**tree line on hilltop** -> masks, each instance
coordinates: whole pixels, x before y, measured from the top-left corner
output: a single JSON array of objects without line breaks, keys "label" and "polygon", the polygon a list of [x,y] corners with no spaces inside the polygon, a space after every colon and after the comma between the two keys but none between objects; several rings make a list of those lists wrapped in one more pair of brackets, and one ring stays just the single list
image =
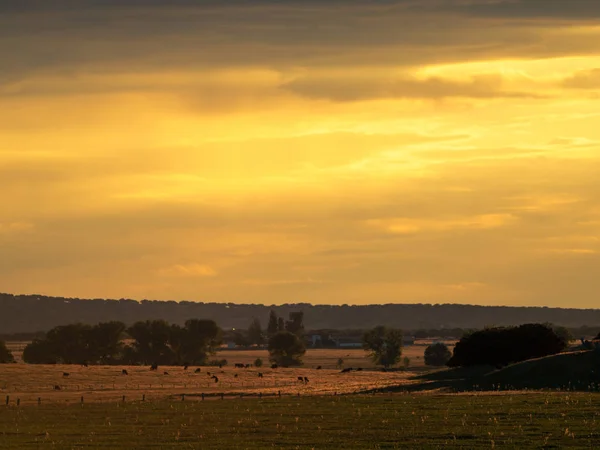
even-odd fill
[{"label": "tree line on hilltop", "polygon": [[572,328],[587,325],[595,327],[594,336],[600,329],[600,310],[587,310],[533,307],[509,307],[437,304],[336,305],[286,304],[275,306],[248,304],[159,301],[121,299],[117,300],[68,298],[27,295],[0,294],[0,334],[46,331],[57,326],[72,323],[93,324],[99,322],[121,321],[130,324],[140,321],[163,319],[170,323],[183,326],[186,320],[201,317],[213,320],[225,330],[247,327],[248,317],[267,317],[271,309],[280,317],[287,317],[292,312],[303,312],[306,322],[311,324],[311,329],[370,329],[380,325],[408,330],[451,329],[480,329],[488,325],[503,326],[512,326],[524,323],[555,323]]}]

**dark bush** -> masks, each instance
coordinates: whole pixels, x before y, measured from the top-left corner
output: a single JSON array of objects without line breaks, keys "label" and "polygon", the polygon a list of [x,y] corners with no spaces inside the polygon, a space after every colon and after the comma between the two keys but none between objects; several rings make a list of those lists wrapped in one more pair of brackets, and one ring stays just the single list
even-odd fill
[{"label": "dark bush", "polygon": [[435,343],[428,346],[424,353],[424,360],[426,365],[431,366],[445,366],[451,358],[452,354],[447,345],[443,343]]},{"label": "dark bush", "polygon": [[6,346],[4,341],[0,341],[0,363],[10,363],[14,362],[14,359],[12,354],[8,348]]},{"label": "dark bush", "polygon": [[486,365],[503,366],[508,364],[559,353],[566,349],[567,344],[550,326],[541,324],[526,324],[516,327],[505,327],[489,328],[474,332],[465,336],[456,344],[452,357],[447,364],[452,367],[463,366]]}]

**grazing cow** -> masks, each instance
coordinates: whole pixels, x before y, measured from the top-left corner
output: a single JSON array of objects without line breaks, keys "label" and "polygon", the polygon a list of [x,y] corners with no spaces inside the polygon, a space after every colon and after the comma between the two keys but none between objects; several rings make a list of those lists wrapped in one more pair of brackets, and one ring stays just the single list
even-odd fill
[{"label": "grazing cow", "polygon": [[304,377],[303,380],[306,385],[309,381],[308,377]]},{"label": "grazing cow", "polygon": [[322,369],[322,365],[321,367],[320,365],[316,367],[316,370],[321,370]]},{"label": "grazing cow", "polygon": [[88,363],[87,362],[83,362],[81,365],[82,367],[86,367],[87,368],[88,367]]},{"label": "grazing cow", "polygon": [[344,369],[339,373],[347,373],[352,371],[354,369],[350,368],[346,368]]},{"label": "grazing cow", "polygon": [[272,364],[271,367],[271,369],[277,369],[278,367],[278,365],[276,364]]},{"label": "grazing cow", "polygon": [[357,368],[356,371],[361,371],[364,369],[362,368]]},{"label": "grazing cow", "polygon": [[252,364],[246,364],[245,367],[247,369],[252,367]]},{"label": "grazing cow", "polygon": [[218,377],[213,375],[211,378],[214,379],[215,383],[218,383],[219,382],[219,378]]},{"label": "grazing cow", "polygon": [[258,376],[259,378],[263,378],[263,373],[260,373],[259,371]]},{"label": "grazing cow", "polygon": [[164,372],[163,374],[165,375],[169,375],[169,372],[165,371]]},{"label": "grazing cow", "polygon": [[122,370],[122,375],[128,375],[128,371],[125,369]]},{"label": "grazing cow", "polygon": [[69,377],[70,373],[64,372],[63,373],[63,377]]},{"label": "grazing cow", "polygon": [[304,382],[304,377],[298,377],[298,381],[303,382]]},{"label": "grazing cow", "polygon": [[209,376],[210,378],[211,374],[210,372],[209,372],[207,372],[207,376]]},{"label": "grazing cow", "polygon": [[151,365],[150,370],[153,371],[157,371],[158,367],[158,365],[159,364],[155,363]]},{"label": "grazing cow", "polygon": [[54,391],[55,390],[59,391],[63,389],[58,385],[55,385],[54,387]]},{"label": "grazing cow", "polygon": [[184,365],[184,370],[188,370],[188,365],[186,365],[188,364]]},{"label": "grazing cow", "polygon": [[200,367],[199,369],[198,367],[195,371],[195,373],[200,373],[201,371]]},{"label": "grazing cow", "polygon": [[234,366],[236,368],[242,368],[242,370],[245,366],[244,364],[240,363],[235,363]]}]

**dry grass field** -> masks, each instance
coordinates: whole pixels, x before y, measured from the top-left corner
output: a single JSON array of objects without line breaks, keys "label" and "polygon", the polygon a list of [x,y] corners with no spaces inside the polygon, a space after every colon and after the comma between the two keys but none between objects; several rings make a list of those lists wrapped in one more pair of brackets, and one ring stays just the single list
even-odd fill
[{"label": "dry grass field", "polygon": [[[202,393],[210,397],[223,393],[227,395],[291,395],[325,395],[351,393],[377,388],[384,388],[404,383],[409,377],[428,369],[423,364],[424,346],[417,345],[404,348],[404,355],[411,359],[410,369],[403,371],[383,372],[376,369],[363,350],[358,349],[340,350],[316,349],[307,351],[303,367],[286,369],[270,369],[267,350],[230,350],[219,352],[215,358],[228,360],[228,365],[221,367],[190,367],[187,371],[182,367],[160,367],[156,373],[143,366],[95,366],[83,367],[75,365],[32,365],[21,363],[0,366],[0,402],[9,396],[9,401],[14,403],[17,399],[24,404],[37,403],[40,397],[42,402],[80,402],[82,396],[85,403],[119,400],[125,395],[126,401],[147,400],[156,400],[184,394],[189,398],[199,397]],[[258,357],[266,364],[262,368],[234,369],[234,363],[253,364]],[[339,358],[344,359],[344,367],[362,368],[365,370],[342,373],[336,365]],[[309,383],[300,382],[297,377],[308,377]],[[214,375],[218,378],[218,383],[210,377]],[[128,375],[121,374],[123,369],[127,370]],[[317,371],[316,366],[323,366]],[[57,391],[54,386],[61,386]]]}]

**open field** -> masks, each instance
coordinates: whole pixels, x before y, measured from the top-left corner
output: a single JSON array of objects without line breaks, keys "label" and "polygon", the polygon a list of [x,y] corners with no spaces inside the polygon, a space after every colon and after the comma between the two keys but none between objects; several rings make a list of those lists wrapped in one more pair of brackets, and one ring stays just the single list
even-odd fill
[{"label": "open field", "polygon": [[157,403],[113,403],[76,405],[0,406],[0,447],[5,448],[102,448],[125,449],[139,448],[246,449],[273,448],[322,449],[403,448],[598,448],[600,444],[600,394],[554,393],[532,394],[505,393],[501,395],[397,395],[317,397],[253,399],[248,398],[225,401],[165,401]]},{"label": "open field", "polygon": [[[124,395],[129,400],[141,399],[143,395],[150,401],[176,395],[215,395],[219,394],[274,395],[280,392],[284,395],[324,395],[338,393],[350,393],[372,389],[384,389],[406,381],[415,372],[383,372],[366,370],[341,374],[339,370],[324,369],[320,370],[302,368],[284,369],[238,369],[228,366],[222,368],[202,367],[200,373],[195,373],[194,367],[185,371],[183,367],[159,367],[158,372],[151,372],[148,367],[134,366],[97,366],[83,367],[71,365],[40,365],[11,364],[0,366],[0,402],[8,395],[14,401],[19,398],[22,404],[36,403],[40,397],[43,402],[79,402],[82,395],[85,402],[102,402],[120,399]],[[298,377],[306,377],[310,380],[307,384],[298,381]],[[219,377],[217,383],[207,373]],[[121,375],[122,369],[127,369],[128,375]],[[61,387],[60,392],[53,389],[57,385]],[[69,373],[69,377],[63,377],[63,372]]]},{"label": "open field", "polygon": [[[310,368],[320,365],[324,368],[334,369],[339,358],[344,359],[345,367],[361,367],[366,368],[375,367],[367,357],[367,353],[361,349],[341,349],[308,349],[303,361],[305,367]],[[260,350],[239,350],[220,350],[212,359],[227,359],[229,364],[240,363],[249,364],[253,363],[256,358],[261,358],[266,365],[268,362],[268,353],[266,349]],[[425,348],[432,342],[430,341],[419,341],[414,345],[404,346],[402,357],[406,357],[410,358],[410,367],[414,370],[421,370],[425,369],[423,358]],[[17,362],[22,362],[22,351],[29,342],[19,341],[6,341],[7,348],[11,351]],[[451,349],[455,341],[447,341],[446,343]]]},{"label": "open field", "polygon": [[[195,373],[196,367],[190,367],[187,371],[182,367],[161,366],[155,373],[142,366],[95,366],[83,367],[76,365],[32,365],[21,363],[0,366],[0,394],[25,403],[37,403],[39,397],[44,402],[79,402],[81,397],[87,402],[115,400],[125,395],[127,399],[158,399],[173,395],[197,395],[203,393],[207,395],[226,394],[289,394],[314,395],[355,392],[374,389],[382,389],[402,383],[415,374],[422,373],[426,368],[423,363],[424,346],[408,346],[404,352],[411,360],[409,371],[387,372],[376,371],[363,350],[309,350],[304,359],[304,366],[290,369],[270,369],[267,350],[236,350],[219,352],[214,358],[228,360],[228,365],[220,369],[216,367],[200,367],[200,373]],[[364,371],[341,374],[336,365],[338,358],[344,358],[344,367],[363,367]],[[266,365],[262,368],[234,369],[234,363],[252,364],[260,356]],[[307,377],[310,381],[306,384],[298,381],[298,377]],[[209,373],[218,377],[218,382],[210,378]],[[129,375],[122,375],[122,369],[126,369]],[[63,372],[69,373],[69,377],[63,377]],[[323,370],[316,370],[316,366],[322,366]],[[60,386],[60,391],[55,390],[55,386]]]}]

